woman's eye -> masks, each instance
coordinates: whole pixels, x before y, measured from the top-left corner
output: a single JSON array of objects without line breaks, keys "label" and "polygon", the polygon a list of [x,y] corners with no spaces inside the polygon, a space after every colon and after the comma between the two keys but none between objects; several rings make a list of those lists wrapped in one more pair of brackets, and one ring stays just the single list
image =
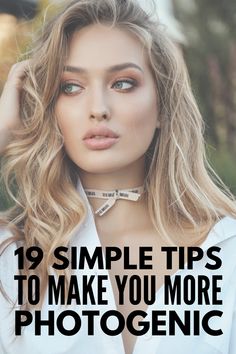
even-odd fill
[{"label": "woman's eye", "polygon": [[118,90],[127,91],[131,89],[137,85],[136,82],[137,81],[131,80],[120,80],[115,82],[112,87],[114,87],[118,89]]},{"label": "woman's eye", "polygon": [[69,95],[72,94],[73,94],[77,93],[81,91],[81,86],[77,84],[71,83],[65,83],[61,85],[61,92]]}]

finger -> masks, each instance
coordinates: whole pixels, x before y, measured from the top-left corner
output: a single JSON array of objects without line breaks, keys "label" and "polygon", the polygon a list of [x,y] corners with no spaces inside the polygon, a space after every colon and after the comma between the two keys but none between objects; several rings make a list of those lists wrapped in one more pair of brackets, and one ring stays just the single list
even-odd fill
[{"label": "finger", "polygon": [[25,76],[26,72],[26,70],[29,66],[29,60],[25,60],[14,64],[11,68],[9,72],[8,77],[11,78],[12,76],[23,77]]},{"label": "finger", "polygon": [[24,60],[13,65],[10,70],[8,75],[7,82],[7,83],[15,85],[19,87],[20,86],[21,88],[24,78],[26,77],[27,69],[29,66],[29,60]]}]

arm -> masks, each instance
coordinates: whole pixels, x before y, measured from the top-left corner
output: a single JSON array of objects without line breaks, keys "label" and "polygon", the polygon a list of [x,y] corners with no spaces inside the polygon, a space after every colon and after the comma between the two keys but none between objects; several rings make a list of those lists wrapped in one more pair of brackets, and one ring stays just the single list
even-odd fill
[{"label": "arm", "polygon": [[19,105],[21,89],[22,89],[23,83],[25,76],[25,70],[29,61],[23,61],[14,65],[13,65],[10,71],[0,99],[0,154],[2,153],[5,147],[11,139],[11,130],[15,129],[21,125],[19,113],[20,109]]}]

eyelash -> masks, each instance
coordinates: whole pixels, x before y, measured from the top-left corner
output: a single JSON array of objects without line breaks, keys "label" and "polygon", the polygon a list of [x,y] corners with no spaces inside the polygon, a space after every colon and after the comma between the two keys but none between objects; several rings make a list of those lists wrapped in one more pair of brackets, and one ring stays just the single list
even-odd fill
[{"label": "eyelash", "polygon": [[[79,88],[79,87],[83,87],[82,86],[76,83],[72,82],[65,82],[61,84],[61,86],[60,91],[64,94],[70,96],[74,95],[78,93],[79,93],[79,91],[73,92],[72,93],[66,92],[66,88],[69,86],[75,86]],[[119,91],[128,92],[134,89],[137,85],[138,84],[136,80],[132,79],[119,79],[121,80],[117,80],[112,86],[112,87],[118,83],[122,82],[123,83],[127,83],[133,85],[130,88],[121,90]]]}]

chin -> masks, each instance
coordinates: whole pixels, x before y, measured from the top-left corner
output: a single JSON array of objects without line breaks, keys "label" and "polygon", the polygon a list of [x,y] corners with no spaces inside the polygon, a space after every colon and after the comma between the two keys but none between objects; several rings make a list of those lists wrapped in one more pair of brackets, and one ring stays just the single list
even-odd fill
[{"label": "chin", "polygon": [[120,171],[125,168],[133,166],[133,164],[138,162],[143,156],[132,154],[129,156],[123,152],[121,153],[111,154],[106,152],[106,153],[101,152],[97,154],[98,153],[92,154],[84,154],[82,159],[78,159],[78,156],[71,156],[71,158],[76,165],[78,166],[81,171],[85,173],[96,174],[107,174],[114,173]]},{"label": "chin", "polygon": [[113,173],[121,169],[123,167],[119,166],[112,166],[107,164],[101,165],[103,164],[96,164],[98,163],[89,166],[88,165],[84,166],[79,165],[79,169],[83,172],[93,174],[104,174]]}]

